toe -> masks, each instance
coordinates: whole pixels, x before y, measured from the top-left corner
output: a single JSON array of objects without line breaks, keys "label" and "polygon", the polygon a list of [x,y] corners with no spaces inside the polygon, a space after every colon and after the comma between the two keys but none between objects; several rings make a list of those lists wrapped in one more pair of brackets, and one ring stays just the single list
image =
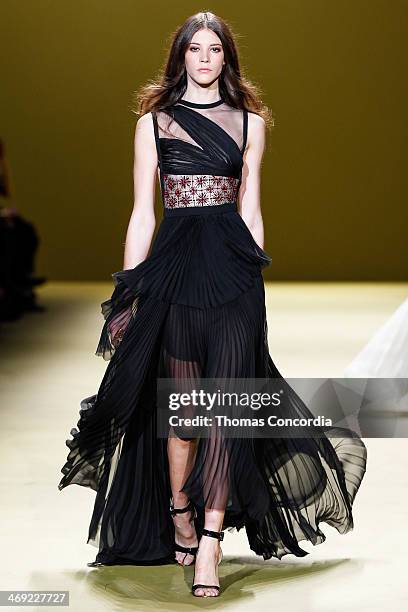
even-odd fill
[{"label": "toe", "polygon": [[187,553],[187,554],[180,551],[176,551],[175,556],[175,558],[178,563],[182,565],[191,565],[194,560],[194,556],[190,554]]},{"label": "toe", "polygon": [[179,564],[183,564],[184,562],[184,560],[185,554],[180,552],[176,552],[176,559]]}]

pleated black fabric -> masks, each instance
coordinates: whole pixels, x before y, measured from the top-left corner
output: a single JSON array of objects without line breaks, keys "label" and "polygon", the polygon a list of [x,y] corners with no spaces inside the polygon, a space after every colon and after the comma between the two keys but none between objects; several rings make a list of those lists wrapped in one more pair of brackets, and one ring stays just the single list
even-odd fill
[{"label": "pleated black fabric", "polygon": [[[214,200],[212,181],[202,206],[164,206],[164,215],[148,258],[134,268],[113,273],[114,293],[101,305],[104,322],[96,353],[109,362],[97,393],[82,400],[77,427],[72,429],[67,460],[63,467],[59,490],[74,483],[97,491],[87,541],[99,547],[96,562],[104,564],[157,564],[171,562],[174,557],[174,527],[169,511],[171,497],[166,440],[157,436],[157,378],[187,379],[214,378],[279,378],[289,402],[285,407],[287,417],[312,417],[310,411],[278,371],[269,353],[262,269],[271,263],[271,257],[257,245],[234,203]],[[318,524],[325,522],[344,534],[353,528],[352,506],[366,469],[367,448],[355,432],[339,428],[320,438],[225,438],[216,430],[209,438],[200,438],[194,467],[182,487],[197,509],[196,526],[199,536],[203,527],[204,508],[225,509],[224,530],[245,528],[250,548],[265,559],[291,554],[302,556],[309,554],[298,545],[302,539],[318,544],[326,539]],[[223,103],[195,108],[180,103],[153,115],[163,200],[167,202],[163,187],[163,175],[183,175],[192,180],[198,175],[241,178],[248,115]],[[170,117],[176,130],[171,137],[163,136],[165,119]]]}]

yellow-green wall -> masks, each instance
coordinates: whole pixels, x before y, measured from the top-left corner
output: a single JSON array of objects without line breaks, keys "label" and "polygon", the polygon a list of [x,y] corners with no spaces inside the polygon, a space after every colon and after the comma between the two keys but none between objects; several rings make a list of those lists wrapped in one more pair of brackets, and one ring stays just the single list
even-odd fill
[{"label": "yellow-green wall", "polygon": [[[170,33],[190,14],[207,9],[224,16],[238,34],[242,63],[248,77],[261,87],[265,101],[273,110],[277,126],[270,133],[263,165],[262,207],[265,229],[265,250],[274,258],[271,266],[264,273],[264,279],[408,280],[407,238],[407,30],[408,2],[404,0],[271,0],[267,2],[147,2],[128,0],[0,0],[1,73],[0,137],[5,140],[14,191],[14,201],[24,216],[36,223],[42,241],[36,270],[55,280],[110,280],[110,274],[122,268],[125,234],[133,203],[133,140],[136,117],[131,111],[132,93],[158,73]],[[156,205],[160,222],[160,201]]]}]

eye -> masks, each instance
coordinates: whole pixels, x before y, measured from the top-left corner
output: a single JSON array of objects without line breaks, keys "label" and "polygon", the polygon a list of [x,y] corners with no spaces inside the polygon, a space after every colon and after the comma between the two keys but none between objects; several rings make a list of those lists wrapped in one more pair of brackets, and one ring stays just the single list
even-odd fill
[{"label": "eye", "polygon": [[[189,50],[194,52],[195,51],[199,51],[199,47],[195,46],[190,46]],[[221,52],[221,48],[219,47],[214,47],[210,50],[217,52],[215,53],[219,53]]]}]

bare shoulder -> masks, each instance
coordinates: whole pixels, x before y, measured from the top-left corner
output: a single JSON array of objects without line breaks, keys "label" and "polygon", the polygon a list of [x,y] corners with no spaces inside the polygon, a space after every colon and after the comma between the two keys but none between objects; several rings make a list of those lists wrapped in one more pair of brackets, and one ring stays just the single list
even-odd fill
[{"label": "bare shoulder", "polygon": [[135,144],[139,143],[143,146],[153,146],[155,141],[153,121],[152,112],[147,112],[138,118],[135,128]]},{"label": "bare shoulder", "polygon": [[266,125],[265,121],[261,116],[256,113],[252,112],[248,112],[248,144],[250,147],[254,147],[258,146],[262,148],[264,144],[266,131]]},{"label": "bare shoulder", "polygon": [[265,132],[266,126],[265,120],[259,115],[256,113],[252,112],[248,112],[248,127],[254,134],[256,133],[259,135]]},{"label": "bare shoulder", "polygon": [[136,130],[142,133],[150,133],[153,128],[153,117],[151,112],[148,112],[139,117],[139,118],[136,123]]}]

